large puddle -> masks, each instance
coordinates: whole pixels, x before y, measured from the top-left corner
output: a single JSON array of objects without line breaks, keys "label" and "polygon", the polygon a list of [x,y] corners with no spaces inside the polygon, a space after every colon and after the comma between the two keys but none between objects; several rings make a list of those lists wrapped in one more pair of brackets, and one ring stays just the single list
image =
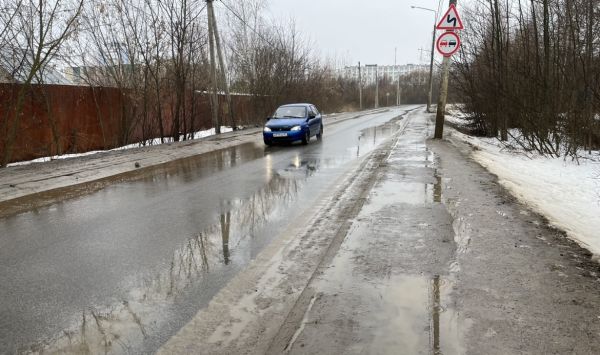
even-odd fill
[{"label": "large puddle", "polygon": [[376,315],[377,322],[387,325],[377,329],[371,349],[373,353],[390,354],[399,349],[411,354],[425,353],[428,348],[432,354],[460,354],[465,353],[459,341],[458,316],[450,303],[452,299],[452,282],[437,275],[430,278],[406,275],[391,278],[382,295],[382,312]]},{"label": "large puddle", "polygon": [[[214,224],[188,239],[181,247],[175,251],[167,265],[152,272],[139,274],[124,282],[131,288],[121,301],[106,307],[92,306],[82,310],[79,323],[76,327],[64,331],[62,335],[46,343],[33,346],[30,350],[44,352],[58,352],[125,353],[135,349],[154,348],[156,344],[148,343],[149,337],[157,337],[154,341],[161,339],[161,335],[155,333],[170,325],[164,323],[180,318],[190,310],[209,300],[212,294],[203,288],[210,283],[213,291],[216,285],[221,285],[238,270],[252,259],[269,239],[265,237],[270,232],[265,228],[273,223],[281,222],[284,210],[292,206],[306,183],[304,179],[292,179],[276,174],[262,190],[246,200],[227,201],[230,211],[219,214]],[[292,173],[307,177],[314,172],[306,163]],[[183,304],[187,305],[185,309],[176,309]]]}]

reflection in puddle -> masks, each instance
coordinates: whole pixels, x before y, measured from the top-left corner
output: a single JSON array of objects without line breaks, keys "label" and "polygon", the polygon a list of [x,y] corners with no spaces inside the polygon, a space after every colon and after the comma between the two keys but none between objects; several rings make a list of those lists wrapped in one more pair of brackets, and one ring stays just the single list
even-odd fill
[{"label": "reflection in puddle", "polygon": [[383,206],[401,203],[417,205],[432,203],[442,203],[442,182],[441,177],[436,174],[435,183],[431,184],[427,183],[386,180],[378,185],[374,193],[372,193],[371,200],[375,202],[367,204],[362,208],[366,213],[371,213],[377,211]]},{"label": "reflection in puddle", "polygon": [[393,277],[389,281],[382,292],[382,313],[377,316],[379,322],[385,325],[379,329],[373,340],[370,353],[393,353],[401,348],[405,353],[414,354],[423,353],[423,349],[429,349],[432,354],[461,354],[465,352],[461,347],[461,338],[458,320],[458,314],[450,304],[453,283],[436,275],[431,279],[419,276],[404,275]]},{"label": "reflection in puddle", "polygon": [[430,330],[431,336],[431,347],[433,354],[461,354],[465,352],[462,347],[461,334],[464,330],[459,329],[458,314],[446,301],[450,300],[453,284],[449,279],[444,280],[438,275],[434,275],[431,284],[431,306],[430,304],[432,330]]},{"label": "reflection in puddle", "polygon": [[[116,175],[85,183],[51,190],[25,196],[8,201],[0,202],[0,218],[11,216],[26,211],[38,211],[39,208],[84,196],[84,197],[112,185],[133,181],[142,181],[146,183],[164,181],[168,183],[167,179],[174,176],[179,177],[185,182],[189,182],[209,174],[229,168],[242,163],[264,157],[264,148],[253,143],[245,143],[240,145],[173,161]],[[157,189],[162,188],[162,185],[156,185]],[[118,160],[118,156],[112,159]]]},{"label": "reflection in puddle", "polygon": [[434,176],[436,181],[433,187],[433,202],[440,203],[442,202],[442,180],[437,170],[436,169]]},{"label": "reflection in puddle", "polygon": [[406,353],[412,354],[423,353],[424,349],[429,348],[432,354],[460,354],[464,352],[461,348],[461,339],[457,312],[447,303],[451,300],[452,284],[449,280],[442,280],[440,276],[436,275],[431,279],[419,276],[404,275],[392,277],[385,286],[383,292],[380,287],[378,292],[382,293],[382,308],[376,318],[381,323],[378,331],[374,338],[370,349],[372,353],[393,353],[401,348]]},{"label": "reflection in puddle", "polygon": [[389,138],[398,131],[399,127],[398,122],[403,118],[399,116],[382,125],[372,127],[362,130],[357,138],[357,143],[355,147],[349,148],[353,152],[353,156],[359,157],[370,152],[381,143],[385,140]]},{"label": "reflection in puddle", "polygon": [[292,170],[294,177],[305,177],[301,179],[291,178],[280,172],[274,174],[268,185],[247,200],[236,200],[222,203],[230,209],[220,213],[213,224],[186,241],[179,249],[174,252],[170,263],[155,271],[138,277],[127,284],[135,285],[129,292],[128,298],[120,300],[109,306],[90,307],[82,312],[76,325],[53,338],[20,350],[24,352],[45,353],[127,353],[140,348],[145,340],[156,335],[168,321],[169,315],[177,304],[192,296],[190,290],[207,288],[209,281],[205,280],[215,274],[227,273],[227,269],[233,266],[238,267],[249,262],[253,256],[250,252],[253,244],[263,244],[268,242],[264,229],[266,225],[282,218],[283,212],[296,200],[307,179],[318,167],[318,161],[298,161]]},{"label": "reflection in puddle", "polygon": [[[340,342],[340,349],[345,349],[349,353],[386,354],[463,354],[462,340],[464,332],[470,325],[460,323],[458,312],[453,308],[453,281],[436,274],[430,278],[421,275],[399,274],[391,273],[387,278],[371,278],[367,280],[360,275],[349,272],[346,268],[348,259],[339,258],[335,267],[343,270],[328,270],[318,284],[318,290],[323,293],[322,300],[318,301],[317,310],[313,311],[306,324],[307,332],[304,342],[308,342],[316,334],[327,334]],[[349,343],[344,343],[346,339],[351,339]],[[345,326],[351,322],[352,326]]]},{"label": "reflection in puddle", "polygon": [[221,226],[222,240],[223,260],[225,265],[228,265],[230,262],[229,241],[230,229],[230,222],[231,212],[224,213],[226,214],[221,214],[220,218]]},{"label": "reflection in puddle", "polygon": [[435,275],[433,279],[432,288],[432,303],[430,307],[432,316],[432,342],[431,347],[434,355],[441,354],[440,339],[440,313],[442,312],[441,308],[440,291],[440,279],[439,275]]},{"label": "reflection in puddle", "polygon": [[280,177],[287,178],[307,178],[313,175],[319,168],[320,163],[316,160],[312,159],[302,159],[297,155],[289,165],[283,169],[281,169],[276,172]]}]

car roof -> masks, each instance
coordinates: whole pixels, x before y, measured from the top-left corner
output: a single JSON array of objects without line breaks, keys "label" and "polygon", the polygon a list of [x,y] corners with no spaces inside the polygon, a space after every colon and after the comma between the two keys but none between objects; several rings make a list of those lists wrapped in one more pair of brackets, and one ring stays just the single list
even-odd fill
[{"label": "car roof", "polygon": [[313,104],[307,103],[296,103],[294,104],[287,104],[279,106],[281,107],[298,106],[302,106],[305,107],[310,106],[314,106]]}]

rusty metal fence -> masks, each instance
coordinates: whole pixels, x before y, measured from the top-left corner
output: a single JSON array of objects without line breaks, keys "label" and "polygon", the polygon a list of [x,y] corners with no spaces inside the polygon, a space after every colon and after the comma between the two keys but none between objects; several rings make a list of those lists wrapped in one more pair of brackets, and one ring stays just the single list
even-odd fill
[{"label": "rusty metal fence", "polygon": [[[190,91],[186,101],[187,115],[174,125],[173,99],[168,96],[161,98],[161,114],[144,108],[148,103],[132,100],[130,95],[116,88],[58,85],[36,85],[27,87],[17,84],[0,84],[0,157],[7,163],[69,153],[81,153],[89,151],[111,149],[126,144],[137,143],[153,138],[178,135],[174,128],[179,128],[179,133],[188,133],[212,127],[210,101],[207,95]],[[267,97],[234,95],[232,99],[236,125],[252,125],[261,123],[273,103]],[[230,125],[224,98],[222,96],[221,115],[223,125]],[[24,98],[20,103],[19,97]]]}]

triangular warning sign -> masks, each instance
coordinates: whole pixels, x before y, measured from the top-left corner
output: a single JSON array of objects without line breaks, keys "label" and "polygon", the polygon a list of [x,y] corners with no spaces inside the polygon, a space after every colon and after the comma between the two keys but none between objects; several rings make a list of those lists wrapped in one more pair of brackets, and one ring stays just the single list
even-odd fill
[{"label": "triangular warning sign", "polygon": [[452,3],[436,27],[436,29],[441,30],[460,30],[464,29],[464,27],[456,8],[457,7]]}]

